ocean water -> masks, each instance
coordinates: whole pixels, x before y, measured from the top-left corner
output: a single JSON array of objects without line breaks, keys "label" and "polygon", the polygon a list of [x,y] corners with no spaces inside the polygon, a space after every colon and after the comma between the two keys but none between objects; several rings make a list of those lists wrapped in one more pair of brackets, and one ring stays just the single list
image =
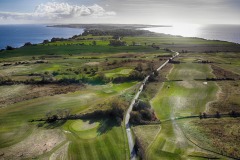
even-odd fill
[{"label": "ocean water", "polygon": [[23,45],[27,42],[31,42],[33,44],[40,43],[44,40],[48,39],[49,40],[54,37],[63,38],[68,38],[74,36],[72,35],[77,35],[83,33],[83,29],[77,28],[64,28],[50,27],[46,27],[46,25],[0,25],[0,49],[3,49],[8,45],[15,47],[19,47]]},{"label": "ocean water", "polygon": [[232,42],[240,44],[240,25],[199,25],[185,24],[181,24],[179,25],[174,25],[171,27],[161,27],[149,28],[145,28],[145,30],[147,30],[158,33],[162,33],[174,35],[178,35],[186,37],[197,37],[212,40],[219,40]]},{"label": "ocean water", "polygon": [[[46,27],[46,25],[0,25],[0,49],[4,49],[8,45],[15,47],[19,47],[23,45],[27,42],[36,43],[40,43],[47,38],[49,40],[54,37],[63,38],[67,38],[83,33],[84,29],[76,28],[64,28],[50,27]],[[153,31],[153,32],[169,34],[174,35],[178,35],[186,37],[198,37],[213,40],[220,40],[232,42],[240,44],[240,25],[195,25],[185,24],[183,25],[175,25],[172,27],[165,27],[145,28],[145,30]]]}]

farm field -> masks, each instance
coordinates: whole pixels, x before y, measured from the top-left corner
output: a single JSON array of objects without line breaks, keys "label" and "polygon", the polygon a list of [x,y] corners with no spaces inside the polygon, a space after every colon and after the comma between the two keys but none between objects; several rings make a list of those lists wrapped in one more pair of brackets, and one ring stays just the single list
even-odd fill
[{"label": "farm field", "polygon": [[[240,103],[239,98],[239,64],[240,58],[239,53],[222,51],[216,53],[213,48],[221,50],[222,47],[236,49],[232,43],[219,41],[212,41],[196,38],[189,38],[144,32],[140,34],[135,30],[126,32],[132,33],[115,38],[117,35],[99,35],[98,31],[94,30],[98,35],[78,35],[69,39],[50,41],[40,44],[24,46],[13,50],[4,50],[0,52],[0,159],[49,159],[53,160],[68,159],[100,160],[105,159],[130,159],[125,125],[124,120],[126,111],[131,101],[145,77],[152,74],[145,86],[130,115],[143,123],[133,123],[132,130],[140,146],[136,145],[139,158],[151,159],[188,159],[197,160],[209,158],[227,159],[229,157],[240,157],[238,138],[240,132],[238,126],[239,118],[199,119],[199,113],[214,114],[219,111],[227,113],[233,110],[239,112]],[[156,69],[174,55],[177,50],[181,55],[165,66],[160,72],[156,74]],[[203,46],[211,47],[203,53]],[[233,79],[228,80],[224,79],[229,76]],[[123,34],[121,30],[115,33]],[[131,118],[130,123],[135,122]],[[225,144],[221,141],[229,141]],[[222,77],[222,81],[217,79]],[[212,145],[207,144],[212,141]]]}]

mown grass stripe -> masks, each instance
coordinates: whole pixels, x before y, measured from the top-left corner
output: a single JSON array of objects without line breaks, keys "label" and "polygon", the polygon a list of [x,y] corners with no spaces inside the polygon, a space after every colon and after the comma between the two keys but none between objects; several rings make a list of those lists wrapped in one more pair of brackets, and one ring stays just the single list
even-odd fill
[{"label": "mown grass stripe", "polygon": [[112,159],[116,160],[119,159],[119,156],[117,156],[116,152],[117,154],[117,149],[115,147],[116,143],[115,145],[115,142],[109,134],[108,134],[105,139],[105,143],[111,156],[111,160]]},{"label": "mown grass stripe", "polygon": [[79,148],[78,157],[79,155],[80,159],[85,160],[87,159],[87,154],[85,150],[85,148],[83,142],[79,142],[78,144]]},{"label": "mown grass stripe", "polygon": [[97,139],[96,146],[99,157],[99,159],[104,160],[110,159],[110,154],[109,154],[107,149],[106,148],[106,144],[105,144],[103,139],[101,138],[99,139]]},{"label": "mown grass stripe", "polygon": [[84,144],[85,149],[87,152],[86,151],[87,155],[86,156],[90,157],[87,159],[92,160],[98,160],[98,155],[96,151],[95,144],[94,146],[95,142],[89,142],[89,141]]}]

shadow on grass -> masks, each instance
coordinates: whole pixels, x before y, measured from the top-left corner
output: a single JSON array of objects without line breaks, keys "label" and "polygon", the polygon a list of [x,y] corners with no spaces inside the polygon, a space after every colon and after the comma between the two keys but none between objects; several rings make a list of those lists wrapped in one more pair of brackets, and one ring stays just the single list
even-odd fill
[{"label": "shadow on grass", "polygon": [[60,121],[56,121],[51,123],[45,123],[44,128],[48,129],[52,129],[62,126],[64,123],[65,125],[66,120],[58,120]]},{"label": "shadow on grass", "polygon": [[115,119],[107,118],[105,119],[85,119],[82,121],[86,122],[87,120],[89,124],[91,124],[99,122],[99,124],[97,128],[97,131],[99,135],[105,134],[106,133],[111,130],[114,126],[118,126],[116,121]]},{"label": "shadow on grass", "polygon": [[109,119],[101,120],[99,127],[98,125],[98,127],[97,132],[101,135],[108,132],[109,131],[113,128],[113,127],[118,126],[116,120],[114,119],[107,118]]}]

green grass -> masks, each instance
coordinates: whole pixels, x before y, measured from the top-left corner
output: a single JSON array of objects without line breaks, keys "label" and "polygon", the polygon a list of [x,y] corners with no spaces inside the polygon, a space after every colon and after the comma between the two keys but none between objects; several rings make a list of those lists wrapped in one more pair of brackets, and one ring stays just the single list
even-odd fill
[{"label": "green grass", "polygon": [[163,122],[161,131],[156,140],[149,149],[147,154],[149,159],[185,159],[189,154],[194,147],[188,141],[185,137],[181,130],[181,128],[177,122],[173,120],[173,121],[164,122],[164,120],[168,120],[177,117],[196,115],[205,110],[207,103],[215,99],[216,93],[218,88],[214,82],[208,82],[207,85],[200,81],[194,81],[194,79],[199,78],[205,78],[206,75],[211,75],[211,71],[208,65],[204,65],[191,63],[182,63],[178,65],[174,65],[172,72],[168,76],[169,79],[180,79],[184,81],[179,82],[173,81],[165,82],[162,88],[156,96],[152,99],[151,103],[156,113],[158,118]]},{"label": "green grass", "polygon": [[202,79],[206,79],[206,77],[213,77],[213,74],[211,74],[211,69],[208,65],[202,64],[184,63],[182,63],[178,65],[175,65],[175,68],[169,76],[168,75],[169,80],[187,80]]},{"label": "green grass", "polygon": [[132,52],[150,52],[157,51],[151,47],[145,46],[122,46],[118,47],[106,46],[95,45],[97,46],[83,45],[84,46],[74,45],[65,46],[61,45],[59,46],[33,46],[23,47],[15,50],[9,51],[5,51],[0,54],[0,58],[18,57],[21,56],[36,56],[53,54],[56,55],[68,55],[70,54],[75,55],[79,55],[89,53],[98,53],[100,54],[105,53],[109,53],[114,54],[112,53]]},{"label": "green grass", "polygon": [[133,72],[133,69],[123,68],[119,68],[112,70],[107,70],[109,71],[105,72],[105,76],[109,78],[114,78],[120,76],[128,76],[131,72],[132,70]]},{"label": "green grass", "polygon": [[153,43],[157,44],[158,45],[170,44],[170,45],[174,44],[175,45],[182,45],[186,44],[189,45],[193,44],[197,45],[199,44],[203,44],[210,45],[208,44],[215,45],[225,45],[232,44],[228,42],[214,41],[206,40],[198,38],[190,38],[177,36],[161,35],[162,36],[146,37],[139,36],[135,37],[124,37],[123,40],[130,44],[131,44],[133,40],[134,42],[138,43],[141,43],[143,46],[145,42],[146,43],[149,45],[150,45]]},{"label": "green grass", "polygon": [[[59,109],[69,109],[73,113],[78,113],[90,107],[90,106],[103,101],[103,100],[116,95],[124,93],[125,90],[131,87],[137,83],[133,82],[130,83],[116,84],[112,84],[100,86],[89,86],[83,90],[72,93],[45,97],[38,98],[17,103],[6,107],[1,109],[0,116],[0,147],[3,147],[11,145],[19,141],[24,139],[25,135],[28,135],[28,132],[32,130],[33,125],[27,121],[34,119],[44,118],[47,112],[52,111]],[[102,92],[103,89],[108,90],[112,90],[115,92],[107,94]]]},{"label": "green grass", "polygon": [[[95,159],[100,159],[98,160],[107,159],[120,159],[118,160],[126,159],[128,152],[126,149],[126,143],[124,135],[125,134],[123,129],[120,125],[120,127],[114,126],[114,122],[108,120],[107,125],[106,123],[106,128],[104,132],[99,132],[96,137],[91,137],[91,139],[87,140],[85,139],[83,140],[84,133],[79,132],[79,133],[74,132],[70,129],[71,133],[66,133],[67,137],[70,142],[68,153],[68,159],[90,159],[88,160]],[[94,134],[92,133],[92,129],[85,131],[87,135],[87,131],[90,135]],[[64,125],[64,128],[67,128],[71,122],[69,122]],[[95,129],[95,133],[97,132]]]},{"label": "green grass", "polygon": [[139,138],[140,142],[144,149],[147,149],[151,143],[153,143],[155,139],[161,128],[159,125],[143,125],[141,126],[137,126],[133,127],[133,131],[135,135],[135,136]]}]

